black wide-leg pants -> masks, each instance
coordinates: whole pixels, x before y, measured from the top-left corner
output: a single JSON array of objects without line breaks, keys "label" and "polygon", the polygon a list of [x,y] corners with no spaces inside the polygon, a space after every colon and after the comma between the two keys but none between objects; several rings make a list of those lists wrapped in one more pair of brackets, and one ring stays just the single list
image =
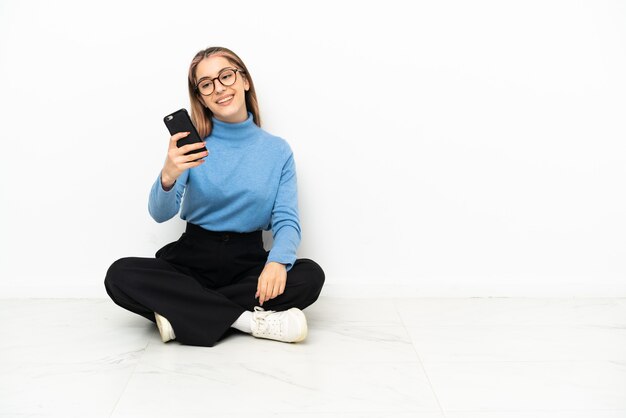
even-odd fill
[{"label": "black wide-leg pants", "polygon": [[[236,319],[245,311],[251,311],[259,305],[255,295],[259,277],[267,261],[268,253],[263,246],[262,231],[247,233],[209,231],[188,222],[185,231],[177,241],[171,242],[157,251],[154,258],[126,257],[116,261],[109,267],[104,282],[107,293],[117,305],[155,322],[154,313],[158,313],[169,320],[176,335],[176,340],[183,344],[212,347],[226,333]],[[303,258],[297,260],[287,274],[286,288],[283,294],[264,302],[263,309],[280,311],[295,307],[303,309],[317,300],[325,280],[325,275],[321,267],[312,260]]]}]

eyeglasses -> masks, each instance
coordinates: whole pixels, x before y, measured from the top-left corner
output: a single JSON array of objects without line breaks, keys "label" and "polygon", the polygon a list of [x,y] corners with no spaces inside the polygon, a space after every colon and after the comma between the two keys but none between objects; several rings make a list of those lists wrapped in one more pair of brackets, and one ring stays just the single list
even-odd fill
[{"label": "eyeglasses", "polygon": [[211,79],[207,77],[200,80],[197,84],[195,88],[196,91],[205,96],[209,96],[213,93],[215,86],[214,80],[219,80],[223,86],[229,86],[233,85],[236,81],[236,76],[237,72],[245,73],[245,71],[239,69],[233,68],[226,68],[221,71],[217,77]]}]

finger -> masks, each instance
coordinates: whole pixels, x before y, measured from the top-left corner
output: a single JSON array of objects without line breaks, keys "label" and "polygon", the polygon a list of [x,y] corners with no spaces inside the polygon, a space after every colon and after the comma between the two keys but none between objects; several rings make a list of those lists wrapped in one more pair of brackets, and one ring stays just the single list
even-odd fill
[{"label": "finger", "polygon": [[267,289],[267,283],[265,282],[263,282],[261,286],[261,289],[259,301],[261,306],[262,306],[263,302],[264,302],[268,299],[266,299]]},{"label": "finger", "polygon": [[260,277],[257,283],[257,288],[255,296],[255,298],[259,298],[260,296],[261,284],[261,280]]},{"label": "finger", "polygon": [[273,290],[273,286],[270,282],[267,287],[266,296],[266,301],[272,299]]},{"label": "finger", "polygon": [[192,162],[179,164],[179,165],[183,171],[184,170],[196,167],[202,164],[207,160],[203,159],[202,159],[195,162]]},{"label": "finger", "polygon": [[189,167],[192,168],[197,167],[203,164],[204,162],[205,164],[205,160],[200,160],[191,164],[194,164]]},{"label": "finger", "polygon": [[209,154],[208,150],[206,151],[202,151],[194,153],[190,153],[189,155],[178,155],[174,157],[173,158],[174,163],[177,164],[182,164],[195,161],[196,160],[200,158],[205,158]]},{"label": "finger", "polygon": [[203,142],[196,142],[189,144],[183,145],[183,146],[178,149],[180,150],[181,154],[185,154],[191,151],[204,148],[206,145],[206,141],[201,141]]},{"label": "finger", "polygon": [[270,299],[271,289],[271,284],[266,282],[263,289],[262,288],[263,303],[264,303]]},{"label": "finger", "polygon": [[268,282],[265,293],[265,300],[269,300],[271,298],[272,292],[273,287],[271,282]]},{"label": "finger", "polygon": [[174,146],[175,147],[178,140],[187,136],[191,133],[189,132],[180,132],[171,136],[170,141],[170,147]]},{"label": "finger", "polygon": [[200,151],[202,152],[193,153],[186,155],[180,156],[178,159],[180,163],[192,162],[200,158],[203,158],[209,155],[208,151]]},{"label": "finger", "polygon": [[175,150],[171,150],[172,159],[177,162],[184,162],[190,158],[196,158],[200,155],[205,156],[209,153],[208,149],[200,150],[193,150],[185,152],[183,149],[185,147]]},{"label": "finger", "polygon": [[273,287],[273,289],[271,295],[271,299],[273,299],[278,296],[280,288],[279,284],[275,283]]}]

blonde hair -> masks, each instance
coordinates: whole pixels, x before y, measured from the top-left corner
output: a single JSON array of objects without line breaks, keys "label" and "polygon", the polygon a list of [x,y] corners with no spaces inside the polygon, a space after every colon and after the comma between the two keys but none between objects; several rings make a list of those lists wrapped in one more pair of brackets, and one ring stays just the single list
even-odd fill
[{"label": "blonde hair", "polygon": [[211,56],[222,56],[227,59],[230,63],[240,69],[239,73],[249,82],[249,90],[245,92],[245,100],[247,111],[251,112],[253,116],[253,121],[257,126],[261,127],[261,120],[256,93],[253,81],[243,61],[232,51],[223,47],[210,47],[198,52],[192,60],[189,68],[188,79],[188,85],[191,108],[191,118],[201,138],[205,138],[210,135],[213,125],[211,120],[213,113],[202,102],[200,93],[196,89],[196,68],[201,61]]}]

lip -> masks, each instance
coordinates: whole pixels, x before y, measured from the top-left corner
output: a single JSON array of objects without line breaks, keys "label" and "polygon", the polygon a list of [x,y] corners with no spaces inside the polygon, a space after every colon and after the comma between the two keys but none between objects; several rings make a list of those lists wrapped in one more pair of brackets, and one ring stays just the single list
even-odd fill
[{"label": "lip", "polygon": [[[218,106],[227,106],[233,102],[234,98],[234,94],[230,95],[227,95],[219,99],[215,102]],[[232,98],[228,101],[224,103],[219,103],[219,100],[221,100],[229,96],[232,96]]]}]

